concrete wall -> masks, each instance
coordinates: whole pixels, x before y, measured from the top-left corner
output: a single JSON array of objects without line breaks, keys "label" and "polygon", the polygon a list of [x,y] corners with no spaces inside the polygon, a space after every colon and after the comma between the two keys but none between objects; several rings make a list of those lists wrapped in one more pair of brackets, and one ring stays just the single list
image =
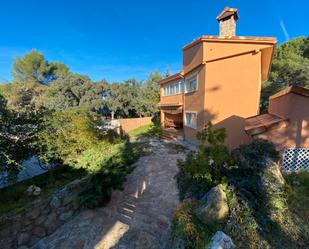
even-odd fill
[{"label": "concrete wall", "polygon": [[296,147],[309,148],[309,98],[307,97],[292,93],[287,94],[270,100],[269,105],[269,113],[276,115],[280,117],[288,120],[287,124],[279,127],[279,128],[270,130],[258,136],[260,138],[266,139],[271,142],[275,144],[276,148],[281,151],[285,148],[294,148]]},{"label": "concrete wall", "polygon": [[121,119],[119,120],[121,128],[123,132],[127,133],[142,126],[151,124],[152,123],[151,119],[153,118],[151,117],[143,117],[141,118],[135,118]]}]

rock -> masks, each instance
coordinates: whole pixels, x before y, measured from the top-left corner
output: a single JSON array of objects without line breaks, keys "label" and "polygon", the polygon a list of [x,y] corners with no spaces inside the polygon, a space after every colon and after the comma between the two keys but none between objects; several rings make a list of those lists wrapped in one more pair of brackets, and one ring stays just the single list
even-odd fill
[{"label": "rock", "polygon": [[30,249],[26,246],[21,246],[16,249]]},{"label": "rock", "polygon": [[208,249],[232,249],[236,248],[236,247],[231,238],[223,232],[221,231],[217,231],[215,235],[212,238],[209,246]]},{"label": "rock", "polygon": [[28,233],[21,233],[18,235],[17,242],[17,243],[19,246],[24,245],[28,243],[30,239],[30,234]]},{"label": "rock", "polygon": [[57,218],[56,214],[54,213],[52,213],[48,215],[48,217],[44,223],[44,225],[47,229],[47,235],[48,235],[54,232],[61,224],[61,223]]},{"label": "rock", "polygon": [[63,204],[64,206],[68,205],[68,204],[73,202],[75,198],[76,197],[72,195],[70,196],[65,196],[63,199]]},{"label": "rock", "polygon": [[40,195],[41,191],[41,188],[34,185],[31,185],[27,188],[26,193],[28,196],[36,196]]},{"label": "rock", "polygon": [[64,213],[62,213],[59,215],[59,219],[62,221],[66,221],[70,218],[72,217],[73,213],[72,211],[68,211]]},{"label": "rock", "polygon": [[29,242],[29,246],[32,246],[37,243],[40,239],[40,238],[36,236],[32,236]]},{"label": "rock", "polygon": [[228,205],[227,202],[227,198],[222,186],[221,184],[214,187],[202,198],[201,204],[196,208],[195,212],[198,218],[204,223],[208,225],[214,224],[222,221],[227,218],[229,211]]},{"label": "rock", "polygon": [[27,212],[26,217],[30,218],[31,219],[36,219],[40,214],[40,210],[36,208],[31,208],[33,209],[28,209]]},{"label": "rock", "polygon": [[39,216],[37,219],[36,217],[35,223],[38,224],[42,224],[47,218],[47,216],[46,215],[43,215]]},{"label": "rock", "polygon": [[44,227],[38,226],[39,227],[35,227],[33,230],[33,234],[38,237],[41,238],[42,238],[46,235],[46,231],[45,231]]},{"label": "rock", "polygon": [[61,206],[61,202],[59,198],[56,196],[54,196],[51,201],[50,204],[51,207],[54,208],[59,208]]},{"label": "rock", "polygon": [[136,234],[133,238],[133,248],[140,249],[156,249],[161,248],[158,241],[157,242],[156,238],[148,233],[141,231],[137,233]]}]

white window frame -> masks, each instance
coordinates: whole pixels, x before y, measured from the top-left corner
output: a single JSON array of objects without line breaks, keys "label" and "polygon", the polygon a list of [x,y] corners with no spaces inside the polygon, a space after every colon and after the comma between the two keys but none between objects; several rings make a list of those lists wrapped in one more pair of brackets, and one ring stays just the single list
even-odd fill
[{"label": "white window frame", "polygon": [[179,80],[167,84],[163,86],[162,85],[163,92],[162,96],[171,96],[181,94],[183,94],[184,90],[182,86],[182,84],[186,84],[184,82],[184,80]]},{"label": "white window frame", "polygon": [[[185,93],[190,93],[194,92],[198,90],[198,73],[193,73],[195,74],[190,75],[187,77],[186,78],[184,83],[184,87]],[[196,86],[195,90],[191,90],[189,92],[187,88],[189,81],[190,81],[195,78],[196,82]]]},{"label": "white window frame", "polygon": [[[184,125],[191,128],[196,129],[197,129],[197,125],[198,113],[197,111],[185,111],[184,116]],[[188,124],[187,121],[187,115],[188,113],[195,114],[196,116],[196,124]]]}]

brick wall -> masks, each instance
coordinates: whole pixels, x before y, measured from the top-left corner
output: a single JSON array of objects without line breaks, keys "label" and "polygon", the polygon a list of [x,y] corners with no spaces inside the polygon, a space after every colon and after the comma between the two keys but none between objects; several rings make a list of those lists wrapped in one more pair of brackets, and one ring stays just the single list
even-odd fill
[{"label": "brick wall", "polygon": [[145,117],[141,118],[136,118],[120,119],[120,125],[123,132],[127,133],[133,130],[142,126],[151,124],[152,120],[151,122],[152,117]]}]

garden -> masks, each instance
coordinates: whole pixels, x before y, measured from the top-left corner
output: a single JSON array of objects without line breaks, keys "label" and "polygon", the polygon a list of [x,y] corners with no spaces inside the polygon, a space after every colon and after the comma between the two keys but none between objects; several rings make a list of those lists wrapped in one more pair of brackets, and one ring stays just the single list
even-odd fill
[{"label": "garden", "polygon": [[[308,211],[307,207],[309,203],[308,193],[309,187],[309,172],[301,172],[282,176],[277,167],[278,154],[269,142],[262,140],[257,140],[248,145],[243,145],[230,153],[224,145],[224,140],[226,136],[224,129],[214,129],[210,123],[197,136],[201,143],[198,152],[192,152],[188,154],[186,160],[179,162],[179,172],[177,176],[178,185],[182,202],[174,214],[173,229],[174,248],[207,248],[213,241],[211,240],[214,235],[219,235],[218,231],[224,232],[223,238],[228,238],[230,248],[290,248],[305,248],[309,242]],[[207,140],[208,146],[203,146]]]}]

